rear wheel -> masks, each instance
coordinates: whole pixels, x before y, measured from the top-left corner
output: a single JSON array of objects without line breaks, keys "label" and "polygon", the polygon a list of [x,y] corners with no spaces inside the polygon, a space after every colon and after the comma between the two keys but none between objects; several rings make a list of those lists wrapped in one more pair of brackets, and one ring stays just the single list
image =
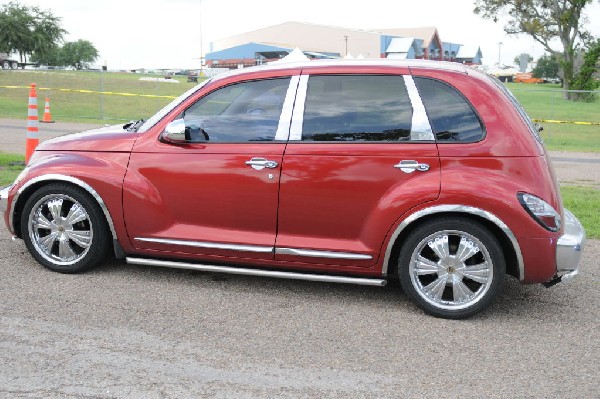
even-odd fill
[{"label": "rear wheel", "polygon": [[482,225],[473,221],[457,218],[444,218],[428,222],[416,228],[403,245],[399,261],[399,272],[402,286],[407,295],[421,308],[428,313],[438,317],[456,319],[473,316],[489,306],[501,291],[505,274],[505,262],[503,253],[497,239]]},{"label": "rear wheel", "polygon": [[3,61],[2,65],[2,69],[9,69],[10,67],[10,63],[7,61]]},{"label": "rear wheel", "polygon": [[15,70],[18,69],[19,65],[17,62],[13,61],[11,64],[11,69]]},{"label": "rear wheel", "polygon": [[27,201],[22,212],[21,227],[23,238],[29,251],[39,263],[51,270],[64,273],[74,273],[86,270],[100,262],[105,256],[109,248],[109,230],[103,214],[94,200],[83,189],[60,183],[53,183],[38,189]]}]

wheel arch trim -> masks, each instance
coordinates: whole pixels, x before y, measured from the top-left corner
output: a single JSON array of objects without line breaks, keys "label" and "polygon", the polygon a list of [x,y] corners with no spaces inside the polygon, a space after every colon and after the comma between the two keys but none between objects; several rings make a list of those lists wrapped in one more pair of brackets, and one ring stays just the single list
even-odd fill
[{"label": "wheel arch trim", "polygon": [[117,240],[117,236],[113,221],[107,206],[101,196],[87,183],[80,179],[71,176],[59,174],[45,174],[31,179],[21,186],[17,191],[11,204],[11,209],[9,215],[9,224],[14,228],[14,223],[15,207],[19,200],[20,195],[32,186],[41,182],[65,182],[73,184],[83,189],[91,195],[100,207],[105,217],[112,235],[113,241]]},{"label": "wheel arch trim", "polygon": [[391,236],[386,249],[382,270],[382,275],[386,276],[388,272],[388,267],[393,247],[401,233],[408,227],[424,217],[437,214],[452,213],[467,214],[477,216],[492,223],[504,233],[510,242],[515,252],[518,265],[519,280],[522,281],[524,278],[524,262],[520,247],[517,238],[507,225],[498,217],[492,213],[472,206],[455,204],[453,205],[448,204],[446,205],[439,205],[426,208],[418,211],[410,215],[402,221],[394,231]]}]

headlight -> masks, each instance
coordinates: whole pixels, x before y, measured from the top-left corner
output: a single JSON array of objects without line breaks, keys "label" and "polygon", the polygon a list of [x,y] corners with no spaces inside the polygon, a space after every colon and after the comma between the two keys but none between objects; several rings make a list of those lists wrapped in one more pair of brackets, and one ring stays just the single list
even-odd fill
[{"label": "headlight", "polygon": [[530,215],[535,220],[543,227],[548,230],[554,232],[560,230],[561,226],[561,218],[559,213],[549,204],[545,201],[533,195],[525,193],[518,193],[517,196],[519,201],[524,208]]}]

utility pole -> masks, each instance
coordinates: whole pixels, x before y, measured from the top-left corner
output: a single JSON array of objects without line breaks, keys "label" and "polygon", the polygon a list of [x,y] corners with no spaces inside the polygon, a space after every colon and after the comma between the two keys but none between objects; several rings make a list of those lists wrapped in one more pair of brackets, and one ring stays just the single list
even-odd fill
[{"label": "utility pole", "polygon": [[345,55],[348,55],[348,41],[349,35],[344,35],[345,45]]},{"label": "utility pole", "polygon": [[498,52],[498,65],[502,64],[501,63],[501,47],[503,44],[503,42],[498,42],[499,51]]}]

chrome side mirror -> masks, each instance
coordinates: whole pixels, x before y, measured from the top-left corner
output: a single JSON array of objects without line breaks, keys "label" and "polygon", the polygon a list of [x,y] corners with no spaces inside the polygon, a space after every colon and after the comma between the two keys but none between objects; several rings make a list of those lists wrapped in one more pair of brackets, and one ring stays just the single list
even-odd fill
[{"label": "chrome side mirror", "polygon": [[173,143],[185,143],[189,141],[186,136],[186,128],[184,119],[177,119],[166,125],[163,135],[163,138],[167,141]]}]

